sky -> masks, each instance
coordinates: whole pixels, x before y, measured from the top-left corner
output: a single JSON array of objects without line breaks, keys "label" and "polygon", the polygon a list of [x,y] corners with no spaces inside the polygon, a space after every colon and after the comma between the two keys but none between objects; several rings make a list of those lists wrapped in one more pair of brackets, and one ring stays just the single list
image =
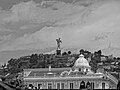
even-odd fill
[{"label": "sky", "polygon": [[120,31],[120,1],[118,0],[47,0],[49,1],[43,0],[0,0],[0,62],[2,63],[6,62],[12,58],[16,58],[34,53],[49,52],[53,51],[57,48],[56,42],[56,38],[61,38],[63,43],[62,43],[61,47],[63,50],[68,49],[74,50],[83,48],[89,50],[93,52],[100,49],[104,52],[103,53],[108,55],[112,54],[115,56],[120,56],[120,39],[120,35],[119,37]]}]

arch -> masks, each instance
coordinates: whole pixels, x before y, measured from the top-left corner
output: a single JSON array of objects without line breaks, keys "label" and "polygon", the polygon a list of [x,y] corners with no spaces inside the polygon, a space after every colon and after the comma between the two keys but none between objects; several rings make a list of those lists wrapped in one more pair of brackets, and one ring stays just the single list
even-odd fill
[{"label": "arch", "polygon": [[80,84],[80,89],[85,89],[85,82],[83,80]]},{"label": "arch", "polygon": [[89,89],[91,88],[91,83],[88,81],[86,84],[86,88]]},{"label": "arch", "polygon": [[81,68],[79,68],[79,71],[81,71]]}]

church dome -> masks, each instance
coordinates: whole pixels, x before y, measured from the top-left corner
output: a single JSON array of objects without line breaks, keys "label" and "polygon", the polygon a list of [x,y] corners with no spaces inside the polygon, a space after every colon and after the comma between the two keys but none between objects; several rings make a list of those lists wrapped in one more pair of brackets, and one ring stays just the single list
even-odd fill
[{"label": "church dome", "polygon": [[81,54],[77,60],[76,61],[74,65],[75,68],[79,68],[84,67],[82,68],[86,67],[84,68],[90,68],[89,62],[83,57],[85,56]]}]

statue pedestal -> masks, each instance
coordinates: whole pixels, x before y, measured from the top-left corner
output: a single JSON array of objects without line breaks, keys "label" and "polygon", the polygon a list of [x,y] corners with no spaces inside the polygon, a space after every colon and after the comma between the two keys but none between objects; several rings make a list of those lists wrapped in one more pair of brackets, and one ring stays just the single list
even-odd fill
[{"label": "statue pedestal", "polygon": [[61,50],[59,49],[60,50],[56,50],[56,55],[61,55]]}]

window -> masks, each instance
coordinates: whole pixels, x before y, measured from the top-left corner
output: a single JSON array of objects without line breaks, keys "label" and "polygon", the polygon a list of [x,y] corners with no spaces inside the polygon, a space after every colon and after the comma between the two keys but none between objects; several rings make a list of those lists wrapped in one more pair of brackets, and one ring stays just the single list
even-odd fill
[{"label": "window", "polygon": [[61,89],[64,89],[64,83],[61,83]]},{"label": "window", "polygon": [[91,83],[91,88],[94,89],[94,82]]},{"label": "window", "polygon": [[70,89],[73,89],[73,83],[70,83]]},{"label": "window", "polygon": [[38,89],[42,89],[42,84],[38,84]]},{"label": "window", "polygon": [[86,87],[88,89],[92,88],[91,87],[91,83],[89,82],[87,82]]},{"label": "window", "polygon": [[88,72],[88,69],[86,69],[86,72]]},{"label": "window", "polygon": [[103,81],[102,85],[102,89],[105,89],[105,83]]},{"label": "window", "polygon": [[60,83],[57,83],[57,89],[60,89]]},{"label": "window", "polygon": [[80,84],[80,89],[85,89],[85,82],[83,80]]},{"label": "window", "polygon": [[30,84],[29,83],[29,87],[32,87],[34,85]]},{"label": "window", "polygon": [[33,85],[31,84],[29,84],[29,89],[32,89],[33,87]]},{"label": "window", "polygon": [[52,83],[48,83],[48,89],[52,89]]}]

